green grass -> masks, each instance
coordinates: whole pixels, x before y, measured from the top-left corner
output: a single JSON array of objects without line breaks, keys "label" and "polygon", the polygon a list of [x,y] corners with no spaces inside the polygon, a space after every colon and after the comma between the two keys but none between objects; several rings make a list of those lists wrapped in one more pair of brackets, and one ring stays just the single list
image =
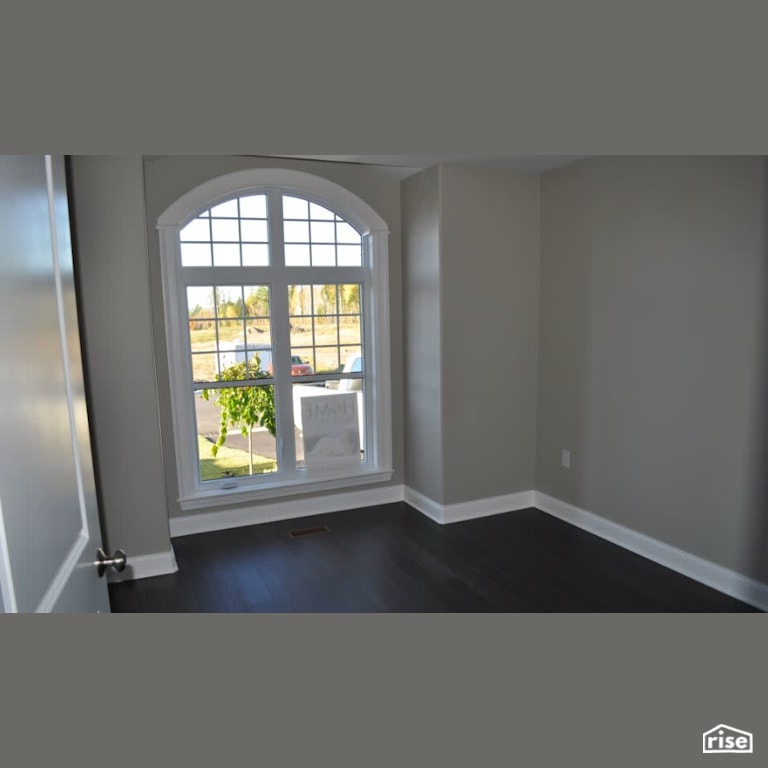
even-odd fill
[{"label": "green grass", "polygon": [[[224,446],[220,447],[216,457],[212,457],[211,450],[213,443],[198,434],[198,448],[200,460],[200,476],[203,481],[220,479],[230,476],[247,476],[249,472],[248,452]],[[259,474],[276,471],[278,465],[274,459],[255,454],[253,455],[254,474]]]}]

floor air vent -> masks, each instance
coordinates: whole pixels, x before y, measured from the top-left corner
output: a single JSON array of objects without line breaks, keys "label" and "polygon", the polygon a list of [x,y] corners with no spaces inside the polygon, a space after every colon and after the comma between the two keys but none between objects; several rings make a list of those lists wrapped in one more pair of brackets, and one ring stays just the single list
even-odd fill
[{"label": "floor air vent", "polygon": [[309,528],[296,530],[290,532],[289,535],[292,538],[298,538],[308,536],[328,533],[329,529],[324,525],[322,526]]}]

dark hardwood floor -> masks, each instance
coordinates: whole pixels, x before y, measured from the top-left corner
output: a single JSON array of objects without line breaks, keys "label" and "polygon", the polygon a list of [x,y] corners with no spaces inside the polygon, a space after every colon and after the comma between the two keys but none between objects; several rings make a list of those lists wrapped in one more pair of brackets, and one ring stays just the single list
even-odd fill
[{"label": "dark hardwood floor", "polygon": [[[182,537],[173,540],[179,571],[171,575],[112,584],[109,589],[113,612],[684,612],[755,612],[754,608],[534,509],[441,526],[404,503],[381,506]],[[290,532],[325,525],[329,532],[292,538]]]}]

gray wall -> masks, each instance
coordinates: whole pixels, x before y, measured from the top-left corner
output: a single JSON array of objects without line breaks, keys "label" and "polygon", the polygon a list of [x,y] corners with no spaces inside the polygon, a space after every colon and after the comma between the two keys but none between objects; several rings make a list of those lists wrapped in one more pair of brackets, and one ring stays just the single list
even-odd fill
[{"label": "gray wall", "polygon": [[142,156],[78,157],[72,158],[72,206],[74,213],[83,332],[96,469],[99,485],[104,538],[108,549],[123,548],[129,557],[169,551],[170,541],[158,413],[157,385],[155,372],[144,211]]},{"label": "gray wall", "polygon": [[[584,469],[587,454],[589,369],[588,327],[590,320],[590,288],[592,233],[591,164],[582,162],[574,166],[544,175],[542,179],[541,248],[539,271],[539,304],[538,405],[536,489],[549,492],[565,501],[581,500],[585,477]],[[560,452],[563,448],[571,451],[571,470],[560,469]]]},{"label": "gray wall", "polygon": [[453,504],[533,489],[535,471],[537,347],[537,281],[540,181],[538,175],[443,164],[406,179],[402,185],[404,244],[406,486],[441,504]]},{"label": "gray wall", "polygon": [[535,461],[537,377],[537,267],[539,247],[540,175],[448,165],[441,168],[442,359],[444,435],[443,440],[446,503],[457,503],[533,489],[535,477]]},{"label": "gray wall", "polygon": [[[766,247],[766,181],[764,160],[746,157],[680,157],[672,158],[598,158],[542,176],[542,230],[537,467],[537,489],[728,568],[766,581],[765,454]],[[571,469],[560,467],[560,449],[572,450]]]},{"label": "gray wall", "polygon": [[178,491],[170,403],[170,390],[167,365],[158,234],[155,228],[158,219],[168,206],[193,188],[215,177],[244,169],[277,167],[302,171],[326,178],[345,187],[367,202],[387,223],[390,229],[389,252],[391,373],[392,377],[393,463],[395,470],[390,484],[401,484],[403,480],[403,434],[402,335],[400,197],[400,174],[391,169],[349,164],[284,160],[272,158],[236,156],[223,157],[178,156],[147,158],[144,163],[146,206],[146,231],[149,253],[152,306],[156,336],[157,371],[160,401],[160,421],[163,438],[167,497],[165,501],[172,517],[181,514],[177,501]]},{"label": "gray wall", "polygon": [[443,438],[441,322],[440,219],[439,184],[440,170],[436,166],[405,179],[402,183],[404,344],[404,395],[405,485],[439,503],[444,501]]}]

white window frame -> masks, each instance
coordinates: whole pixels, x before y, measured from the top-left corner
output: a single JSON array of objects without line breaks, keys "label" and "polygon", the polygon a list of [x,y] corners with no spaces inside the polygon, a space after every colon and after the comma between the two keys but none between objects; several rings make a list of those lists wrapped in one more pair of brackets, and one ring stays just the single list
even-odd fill
[{"label": "white window frame", "polygon": [[[384,220],[364,201],[350,191],[326,179],[298,171],[274,168],[241,171],[218,177],[200,185],[176,200],[158,219],[172,414],[180,507],[185,510],[330,490],[390,480],[393,473],[392,456],[391,378],[389,336],[388,228]],[[287,267],[274,261],[275,248],[282,248],[282,222],[269,212],[270,267],[197,267],[210,273],[210,284],[270,284],[270,303],[288,298],[278,294],[289,284],[362,282],[361,306],[363,331],[366,460],[357,468],[338,474],[310,475],[295,468],[295,453],[292,466],[284,466],[286,457],[278,443],[278,455],[283,462],[278,473],[202,482],[199,478],[196,427],[189,346],[186,288],[181,271],[194,268],[181,266],[180,229],[202,211],[241,195],[278,193],[299,196],[334,211],[362,234],[363,267]],[[289,358],[277,364],[275,386],[292,387]],[[284,423],[293,423],[292,398],[282,397],[278,406],[278,418]],[[287,328],[273,327],[274,345],[290,346]]]}]

